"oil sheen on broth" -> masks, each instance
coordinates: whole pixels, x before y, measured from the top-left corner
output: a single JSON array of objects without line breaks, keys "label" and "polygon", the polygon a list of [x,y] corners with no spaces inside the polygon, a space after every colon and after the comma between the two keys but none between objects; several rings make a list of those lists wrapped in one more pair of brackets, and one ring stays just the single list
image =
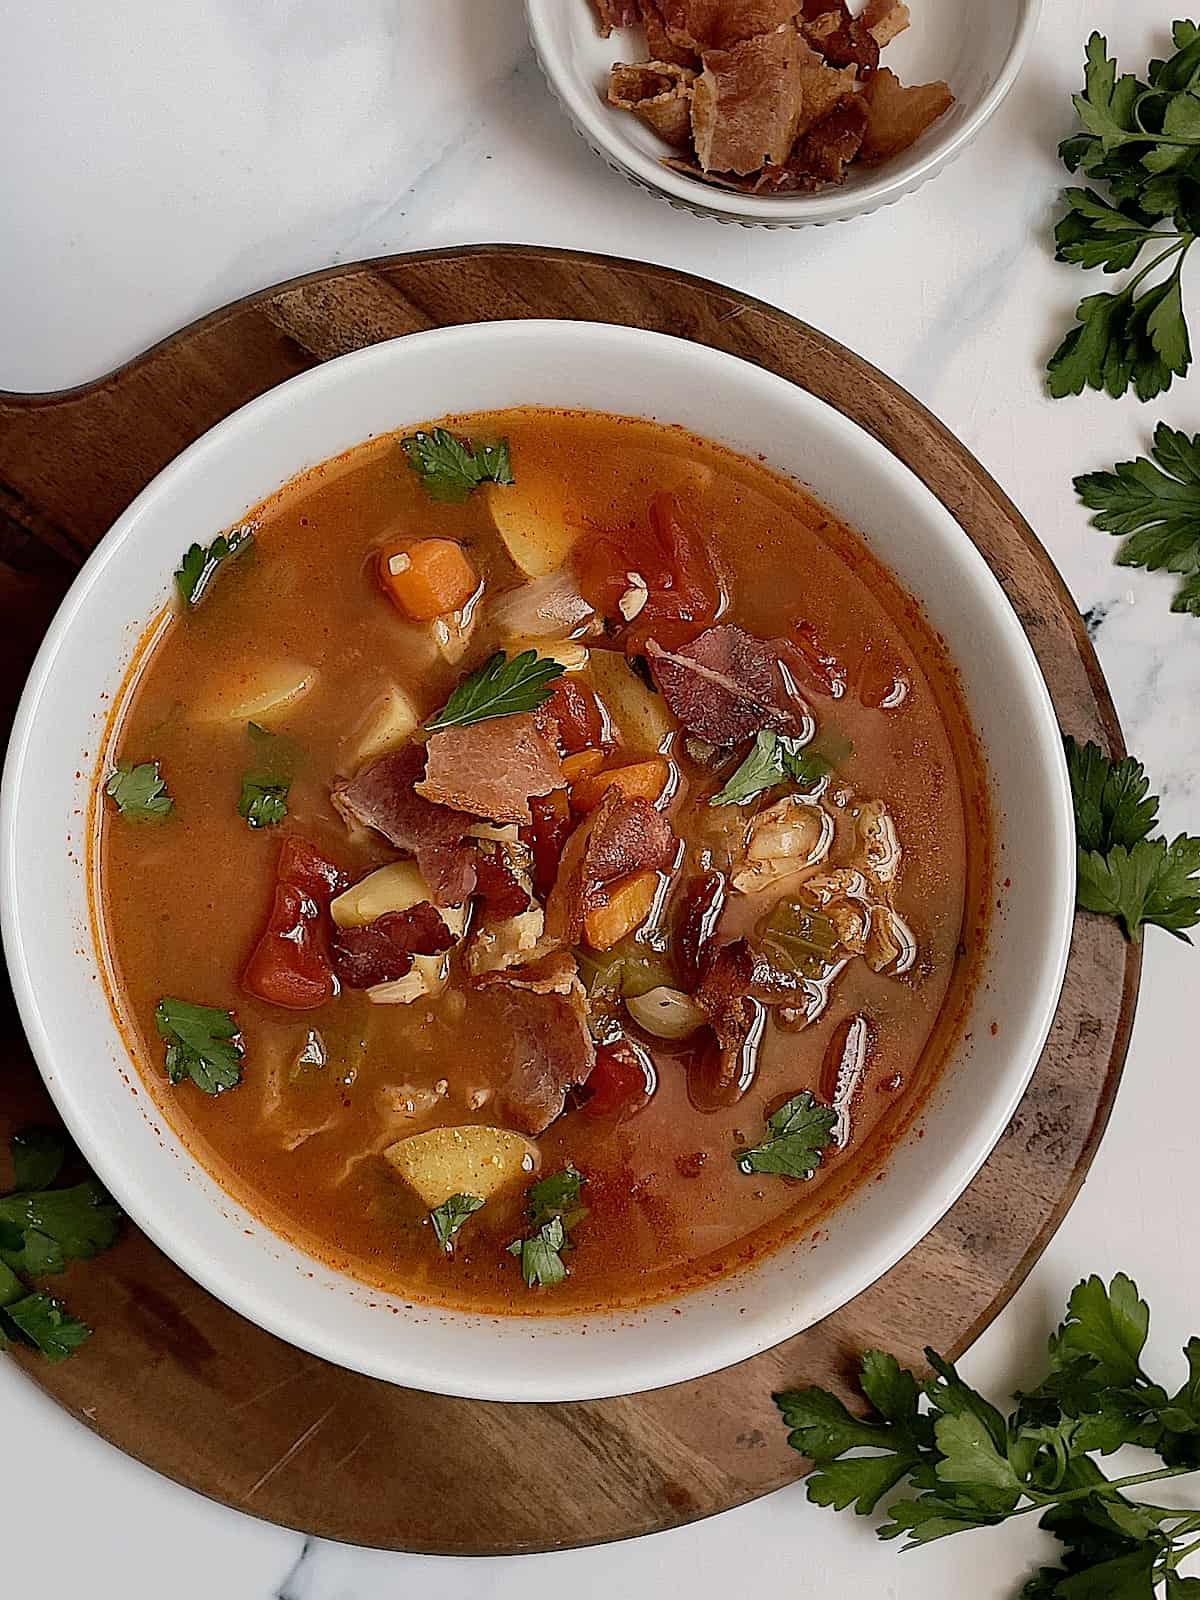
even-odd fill
[{"label": "oil sheen on broth", "polygon": [[[98,921],[115,1007],[146,1084],[191,1151],[240,1202],[311,1253],[370,1284],[448,1305],[516,1314],[630,1306],[721,1276],[799,1232],[879,1169],[954,1045],[984,939],[989,828],[982,771],[951,663],[917,607],[853,534],[794,484],[685,432],[630,419],[532,409],[446,420],[462,440],[508,442],[513,484],[483,483],[457,502],[436,499],[394,435],[367,443],[299,478],[252,514],[253,540],[215,575],[200,602],[152,632],[113,719],[104,764],[157,762],[175,807],[164,821],[137,823],[98,798]],[[255,980],[286,841],[301,841],[339,872],[337,890],[410,855],[365,820],[353,783],[377,763],[406,751],[404,811],[425,755],[423,724],[494,651],[555,655],[567,669],[546,708],[458,731],[459,784],[513,790],[490,805],[421,800],[418,830],[464,809],[492,823],[421,860],[477,880],[465,942],[410,960],[406,999],[386,1003],[372,959],[464,915],[402,917],[347,939],[322,909],[309,931],[316,989],[285,971]],[[533,1153],[441,1249],[430,1224],[431,1204],[384,1155],[414,1133],[479,1124],[527,1134]],[[245,1048],[240,1085],[220,1095],[166,1080],[154,1009],[164,995],[233,1013]],[[585,1216],[568,1219],[565,1279],[529,1288],[509,1244],[536,1231],[525,1209],[529,1182],[572,1167]],[[772,1138],[765,1119],[804,1090],[830,1111],[812,1178],[741,1168],[734,1154]],[[242,775],[283,754],[291,781],[282,822],[254,828],[237,812]],[[752,751],[777,760],[792,759],[743,804],[710,804]],[[602,815],[616,843],[612,862],[570,845]],[[443,594],[454,613],[420,618]],[[533,826],[495,816],[515,804]]]}]

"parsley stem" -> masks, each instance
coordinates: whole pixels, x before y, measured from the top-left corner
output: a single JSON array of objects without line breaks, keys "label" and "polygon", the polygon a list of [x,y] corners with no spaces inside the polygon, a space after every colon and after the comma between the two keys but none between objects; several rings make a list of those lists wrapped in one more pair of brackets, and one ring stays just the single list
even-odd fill
[{"label": "parsley stem", "polygon": [[1122,291],[1123,296],[1130,297],[1145,278],[1173,255],[1178,255],[1180,259],[1175,269],[1176,276],[1181,272],[1183,258],[1197,237],[1194,233],[1172,235],[1163,235],[1163,237],[1172,237],[1177,241],[1141,269]]},{"label": "parsley stem", "polygon": [[1167,1467],[1083,1487],[1060,1494],[1053,1494],[1041,1496],[1031,1504],[1020,1508],[1008,1514],[1013,1517],[1044,1510],[1050,1505],[1057,1505],[1094,1497],[1105,1497],[1142,1484],[1188,1475],[1200,1469],[1189,1467]]}]

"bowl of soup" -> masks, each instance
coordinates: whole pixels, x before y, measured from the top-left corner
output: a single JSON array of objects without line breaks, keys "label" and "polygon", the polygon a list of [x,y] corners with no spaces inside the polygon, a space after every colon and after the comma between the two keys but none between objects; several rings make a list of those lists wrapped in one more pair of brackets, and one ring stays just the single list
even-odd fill
[{"label": "bowl of soup", "polygon": [[830,1313],[885,1272],[946,1212],[1002,1133],[1036,1064],[1061,988],[1072,917],[1072,822],[1059,730],[1030,645],[988,566],[942,504],[875,439],[805,392],[732,356],[656,334],[597,324],[526,321],[430,331],[342,357],[282,385],[216,426],[156,478],[105,537],[64,602],[31,675],[10,745],[3,798],[4,941],[22,1017],[45,1080],[85,1155],[137,1224],[202,1285],[263,1327],[324,1358],[401,1385],[498,1400],[575,1400],[680,1382],[758,1352]]}]

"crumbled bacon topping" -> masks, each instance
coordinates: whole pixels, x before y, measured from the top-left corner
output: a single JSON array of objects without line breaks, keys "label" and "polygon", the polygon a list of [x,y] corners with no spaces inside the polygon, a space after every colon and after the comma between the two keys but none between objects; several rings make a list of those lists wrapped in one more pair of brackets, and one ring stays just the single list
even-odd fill
[{"label": "crumbled bacon topping", "polygon": [[756,959],[745,939],[720,947],[692,997],[708,1017],[717,1041],[720,1057],[717,1085],[719,1089],[731,1089],[740,1084],[745,1087],[753,1075],[755,1054],[762,1025],[762,1004],[751,997],[756,971]]},{"label": "crumbled bacon topping", "polygon": [[529,895],[505,862],[497,856],[491,856],[481,852],[476,863],[477,882],[475,891],[482,901],[485,914],[491,919],[502,920],[517,916],[528,909],[531,903]]},{"label": "crumbled bacon topping", "polygon": [[389,912],[364,927],[340,929],[335,932],[332,943],[334,971],[346,987],[364,989],[402,977],[411,969],[414,955],[437,955],[450,948],[456,940],[431,902],[424,901],[400,912]]},{"label": "crumbled bacon topping", "polygon": [[415,785],[418,795],[433,803],[501,823],[530,824],[530,797],[544,795],[565,785],[560,756],[533,712],[490,719],[464,727],[447,728],[432,734],[427,743],[425,777]]},{"label": "crumbled bacon topping", "polygon": [[733,746],[765,727],[795,732],[806,711],[784,670],[778,649],[731,624],[722,624],[710,629],[676,652],[663,651],[653,639],[646,644],[652,672],[671,710],[688,731],[716,746]]},{"label": "crumbled bacon topping", "polygon": [[601,36],[607,38],[613,30],[636,26],[640,19],[637,0],[591,0]]},{"label": "crumbled bacon topping", "polygon": [[702,169],[743,174],[786,161],[800,124],[803,100],[801,70],[812,55],[791,23],[720,49],[706,49],[702,57],[703,71],[692,86],[691,123],[696,154]]},{"label": "crumbled bacon topping", "polygon": [[[748,193],[804,192],[844,182],[854,160],[879,161],[903,151],[954,102],[945,84],[923,85],[908,93],[893,76],[879,85],[881,51],[911,24],[906,0],[870,0],[853,10],[850,0],[635,0],[593,0],[603,33],[641,19],[651,60],[613,65],[609,93],[610,104],[639,116],[676,153],[664,157],[664,164],[714,186]],[[870,121],[864,137],[863,111]]]},{"label": "crumbled bacon topping", "polygon": [[463,842],[476,817],[432,802],[415,791],[425,771],[425,753],[420,745],[410,744],[365,766],[354,778],[333,791],[332,802],[343,815],[376,830],[398,850],[414,855],[436,905],[462,904],[474,889],[476,850]]},{"label": "crumbled bacon topping", "polygon": [[499,1111],[504,1124],[534,1136],[542,1132],[563,1110],[567,1091],[586,1082],[594,1065],[595,1051],[587,1024],[586,995],[576,976],[565,970],[562,953],[554,970],[543,963],[541,972],[518,968],[486,975],[473,1000],[484,1028],[509,1042],[513,1070],[499,1094]]}]

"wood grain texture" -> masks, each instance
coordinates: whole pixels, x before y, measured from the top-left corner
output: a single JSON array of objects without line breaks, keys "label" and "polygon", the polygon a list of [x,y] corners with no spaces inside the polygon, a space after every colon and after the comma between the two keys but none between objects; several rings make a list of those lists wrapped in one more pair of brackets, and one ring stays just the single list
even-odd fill
[{"label": "wood grain texture", "polygon": [[[197,1287],[133,1229],[109,1255],[71,1271],[63,1290],[97,1333],[80,1357],[56,1369],[18,1355],[36,1382],[108,1440],[175,1479],[250,1513],[330,1538],[419,1552],[496,1553],[579,1545],[660,1530],[737,1505],[795,1479],[803,1465],[787,1448],[770,1399],[773,1389],[808,1381],[842,1388],[861,1347],[880,1342],[916,1363],[926,1341],[957,1355],[1010,1298],[1074,1200],[1105,1126],[1126,1052],[1140,962],[1112,923],[1080,914],[1056,1023],[1026,1098],[984,1169],[940,1225],[884,1279],[823,1324],[742,1366],[669,1391],[596,1403],[531,1407],[473,1403],[396,1389],[323,1364],[245,1323]],[[80,561],[142,486],[186,445],[239,405],[319,361],[428,326],[513,317],[576,317],[656,329],[726,350],[787,377],[853,419],[908,465],[948,507],[1002,582],[1038,655],[1064,729],[1121,751],[1116,715],[1074,605],[1049,559],[1011,503],[972,456],[917,402],[860,358],[787,315],[727,288],[654,266],[541,248],[489,246],[392,258],[317,274],[217,311],[100,382],[55,396],[0,396],[0,716],[8,717],[40,635]],[[45,1110],[45,1099],[10,1005],[0,1030],[0,1134]]]}]

